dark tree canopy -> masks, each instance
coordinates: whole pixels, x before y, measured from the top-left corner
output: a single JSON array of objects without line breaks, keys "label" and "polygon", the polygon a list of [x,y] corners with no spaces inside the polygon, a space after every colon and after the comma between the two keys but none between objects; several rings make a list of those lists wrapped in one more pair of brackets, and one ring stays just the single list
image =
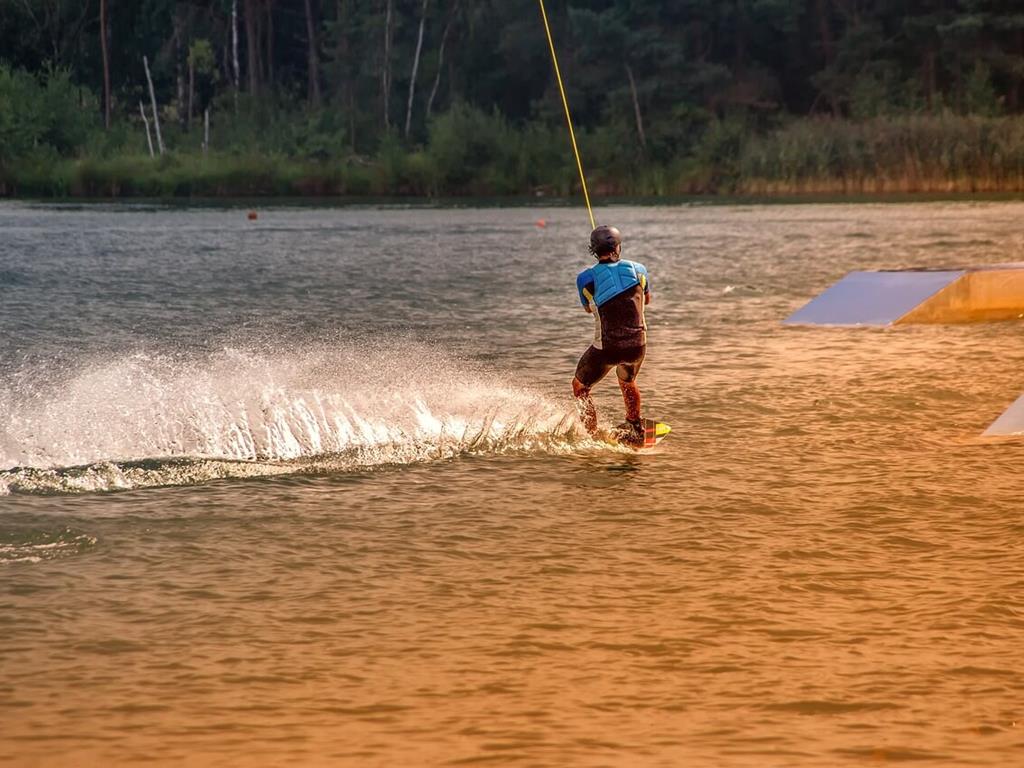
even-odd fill
[{"label": "dark tree canopy", "polygon": [[[718,113],[738,109],[763,115],[823,113],[852,117],[930,110],[999,112],[1020,110],[1024,69],[1024,10],[1016,0],[549,0],[549,10],[580,123],[635,119],[632,97],[635,93],[642,116],[654,123],[686,108]],[[372,137],[383,124],[383,99],[397,116],[408,90],[421,17],[426,9],[414,120],[422,136],[426,103],[439,76],[435,109],[461,100],[486,110],[496,109],[514,123],[555,111],[551,104],[551,72],[536,0],[236,0],[242,93],[280,95],[300,100],[323,99],[355,114],[349,120]],[[216,93],[232,91],[232,0],[107,0],[107,20],[114,98],[120,111],[132,111],[140,84],[142,55],[152,60],[162,103],[174,102],[187,72],[189,51],[196,41],[205,41],[214,53]],[[73,82],[101,92],[100,0],[0,0],[0,61],[36,73],[51,67],[70,69]],[[444,30],[449,29],[443,62],[439,50]]]},{"label": "dark tree canopy", "polygon": [[[537,0],[0,0],[0,68],[8,77],[63,78],[101,123],[108,108],[114,125],[141,126],[139,102],[149,100],[142,60],[150,61],[156,98],[174,146],[184,147],[208,109],[232,145],[278,135],[282,151],[308,157],[384,157],[429,146],[462,162],[483,151],[463,131],[512,131],[536,150],[530,162],[545,162],[539,137],[560,131],[562,118]],[[1024,6],[1014,0],[546,0],[575,116],[590,154],[608,174],[625,173],[639,165],[666,165],[699,156],[713,133],[711,155],[729,155],[733,130],[757,136],[807,117],[857,122],[905,116],[1012,116],[1024,111]],[[4,135],[3,102],[24,86],[0,88],[0,140]]]}]

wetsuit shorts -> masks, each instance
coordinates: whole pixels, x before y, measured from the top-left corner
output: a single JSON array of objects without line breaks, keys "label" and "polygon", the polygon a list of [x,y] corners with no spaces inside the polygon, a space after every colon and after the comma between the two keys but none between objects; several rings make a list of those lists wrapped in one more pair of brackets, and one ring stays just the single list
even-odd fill
[{"label": "wetsuit shorts", "polygon": [[646,346],[612,350],[602,349],[590,346],[580,359],[574,376],[586,387],[592,387],[604,378],[612,368],[617,368],[617,375],[620,380],[626,382],[633,382],[639,373],[645,357]]}]

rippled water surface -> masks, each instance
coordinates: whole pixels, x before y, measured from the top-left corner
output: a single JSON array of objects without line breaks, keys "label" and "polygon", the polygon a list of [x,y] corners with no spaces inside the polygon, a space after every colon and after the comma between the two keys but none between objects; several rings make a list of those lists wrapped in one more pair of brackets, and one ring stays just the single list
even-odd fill
[{"label": "rippled water surface", "polygon": [[[607,208],[599,216],[624,230],[627,256],[648,264],[654,289],[649,353],[641,380],[647,414],[672,423],[676,432],[656,450],[639,455],[590,442],[575,426],[567,385],[592,328],[574,300],[574,274],[586,265],[586,217],[577,209],[263,209],[254,223],[239,209],[0,205],[0,765],[217,765],[827,766],[895,762],[989,766],[1024,765],[1024,529],[1021,484],[1024,442],[979,437],[1024,388],[1021,323],[867,329],[783,328],[780,320],[851,269],[1024,261],[1023,204],[958,204]],[[618,389],[609,381],[598,390],[602,420],[619,420]]]}]

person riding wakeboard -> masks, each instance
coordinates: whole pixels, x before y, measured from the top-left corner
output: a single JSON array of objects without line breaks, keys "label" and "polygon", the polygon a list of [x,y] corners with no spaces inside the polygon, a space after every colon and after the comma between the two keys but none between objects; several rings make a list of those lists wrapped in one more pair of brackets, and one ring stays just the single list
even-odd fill
[{"label": "person riding wakeboard", "polygon": [[647,270],[642,264],[621,259],[621,233],[614,227],[602,225],[592,230],[589,250],[599,262],[579,273],[576,283],[580,300],[585,311],[595,315],[595,339],[580,359],[571,385],[582,422],[590,435],[597,435],[597,412],[590,390],[615,367],[623,397],[627,422],[632,433],[628,438],[643,440],[643,424],[641,418],[641,397],[636,381],[644,360],[646,351],[646,333],[645,306],[651,303],[650,283]]}]

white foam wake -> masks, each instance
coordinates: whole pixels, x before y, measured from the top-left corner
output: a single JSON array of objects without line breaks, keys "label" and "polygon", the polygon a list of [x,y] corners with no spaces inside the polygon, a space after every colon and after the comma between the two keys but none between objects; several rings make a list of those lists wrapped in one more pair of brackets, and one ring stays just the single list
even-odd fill
[{"label": "white foam wake", "polygon": [[6,389],[0,389],[0,494],[14,490],[77,491],[201,481],[205,478],[295,471],[329,459],[332,467],[352,468],[384,463],[404,463],[474,451],[552,449],[573,444],[579,436],[571,409],[491,376],[474,372],[431,348],[403,345],[369,349],[360,343],[273,353],[228,349],[192,360],[157,354],[135,354],[109,361],[94,361],[43,382],[22,371]]}]

